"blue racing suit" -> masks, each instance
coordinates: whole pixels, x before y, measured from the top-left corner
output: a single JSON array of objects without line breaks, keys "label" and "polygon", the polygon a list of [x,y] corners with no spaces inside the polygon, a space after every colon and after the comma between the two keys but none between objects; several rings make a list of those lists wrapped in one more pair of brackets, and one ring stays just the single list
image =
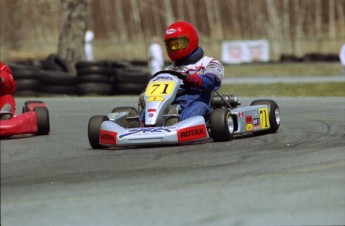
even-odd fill
[{"label": "blue racing suit", "polygon": [[[165,70],[172,70],[188,76],[197,74],[201,80],[201,84],[197,87],[193,87],[185,85],[180,89],[176,98],[174,102],[180,105],[181,112],[181,116],[180,120],[184,120],[191,117],[196,116],[204,116],[207,120],[211,113],[210,103],[211,101],[212,92],[219,89],[221,85],[222,80],[224,76],[224,67],[218,60],[204,55],[202,48],[198,47],[193,53],[186,57],[177,61],[165,68]],[[144,121],[145,114],[141,114],[140,121]]]},{"label": "blue racing suit", "polygon": [[198,74],[201,79],[201,86],[197,87],[186,87],[179,91],[180,95],[179,94],[175,100],[175,102],[179,104],[181,109],[181,121],[191,117],[196,116],[203,116],[207,119],[211,115],[210,103],[213,90],[217,90],[220,88],[222,80],[224,76],[224,68],[222,64],[217,60],[213,58],[203,55],[203,51],[200,47],[195,51],[191,55],[176,62],[166,68],[168,70],[173,70],[181,73],[187,75]]}]

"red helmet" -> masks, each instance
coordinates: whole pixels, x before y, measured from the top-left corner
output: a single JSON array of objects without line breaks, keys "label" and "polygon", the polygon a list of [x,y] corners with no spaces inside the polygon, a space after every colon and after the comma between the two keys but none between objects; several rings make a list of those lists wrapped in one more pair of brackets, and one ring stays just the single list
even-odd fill
[{"label": "red helmet", "polygon": [[166,46],[167,53],[169,57],[173,62],[187,56],[197,49],[198,45],[198,35],[196,30],[193,25],[187,22],[181,21],[180,22],[176,22],[172,24],[167,28],[165,32],[164,39]]}]

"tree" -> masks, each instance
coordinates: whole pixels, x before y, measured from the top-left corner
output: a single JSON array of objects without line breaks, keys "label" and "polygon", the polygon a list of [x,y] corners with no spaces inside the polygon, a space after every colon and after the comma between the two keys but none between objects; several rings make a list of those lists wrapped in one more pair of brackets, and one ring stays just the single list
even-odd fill
[{"label": "tree", "polygon": [[83,59],[84,57],[84,39],[87,28],[88,8],[90,0],[61,0],[62,6],[61,25],[61,29],[59,37],[58,54],[62,59],[66,60],[70,67],[75,71],[75,63]]}]

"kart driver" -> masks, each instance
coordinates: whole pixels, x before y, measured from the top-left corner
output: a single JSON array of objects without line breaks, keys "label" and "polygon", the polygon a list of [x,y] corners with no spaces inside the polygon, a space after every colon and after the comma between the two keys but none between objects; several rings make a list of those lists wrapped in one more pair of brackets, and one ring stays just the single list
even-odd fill
[{"label": "kart driver", "polygon": [[9,119],[14,115],[15,111],[15,101],[13,95],[16,89],[16,84],[13,78],[11,69],[5,64],[1,62],[0,63],[0,120],[5,120]]},{"label": "kart driver", "polygon": [[[179,94],[175,100],[180,106],[180,119],[172,117],[173,118],[167,120],[167,125],[172,125],[182,120],[195,116],[204,116],[207,120],[210,116],[211,112],[210,103],[213,91],[219,89],[224,75],[224,67],[219,61],[211,57],[204,55],[204,51],[199,45],[197,32],[193,25],[184,21],[180,21],[172,24],[165,30],[164,38],[167,54],[172,61],[172,64],[165,69],[179,72],[187,76],[183,82],[186,87]],[[176,108],[174,113],[169,110],[168,115],[177,115]],[[140,121],[143,122],[145,114],[141,114]]]}]

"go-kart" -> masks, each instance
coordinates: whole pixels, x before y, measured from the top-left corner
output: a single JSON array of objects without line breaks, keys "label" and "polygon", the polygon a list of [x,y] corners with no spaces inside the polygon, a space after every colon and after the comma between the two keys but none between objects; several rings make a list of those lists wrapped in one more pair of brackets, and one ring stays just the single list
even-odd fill
[{"label": "go-kart", "polygon": [[3,115],[10,115],[9,119],[5,120],[0,120],[0,138],[7,138],[16,135],[30,134],[37,135],[45,135],[49,134],[50,130],[49,112],[47,106],[44,102],[40,101],[26,101],[22,109],[22,113],[17,115],[12,115],[11,112],[0,112],[0,116]]},{"label": "go-kart", "polygon": [[[145,91],[141,96],[139,103],[137,107],[128,106],[115,108],[107,115],[97,115],[90,117],[88,125],[88,136],[90,144],[94,149],[122,146],[134,146],[161,144],[175,144],[199,141],[211,138],[216,142],[232,140],[233,136],[237,134],[254,133],[273,133],[278,130],[280,123],[280,114],[278,105],[275,101],[266,99],[254,100],[249,106],[239,107],[240,103],[237,97],[229,94],[221,94],[215,91],[212,100],[210,104],[212,111],[210,118],[206,119],[202,116],[195,116],[182,121],[175,120],[176,124],[171,123],[172,119],[179,119],[179,105],[173,102],[181,86],[183,85],[184,75],[174,71],[163,70],[153,75],[148,84]],[[139,124],[139,116],[143,111],[145,115],[145,122]]]}]

